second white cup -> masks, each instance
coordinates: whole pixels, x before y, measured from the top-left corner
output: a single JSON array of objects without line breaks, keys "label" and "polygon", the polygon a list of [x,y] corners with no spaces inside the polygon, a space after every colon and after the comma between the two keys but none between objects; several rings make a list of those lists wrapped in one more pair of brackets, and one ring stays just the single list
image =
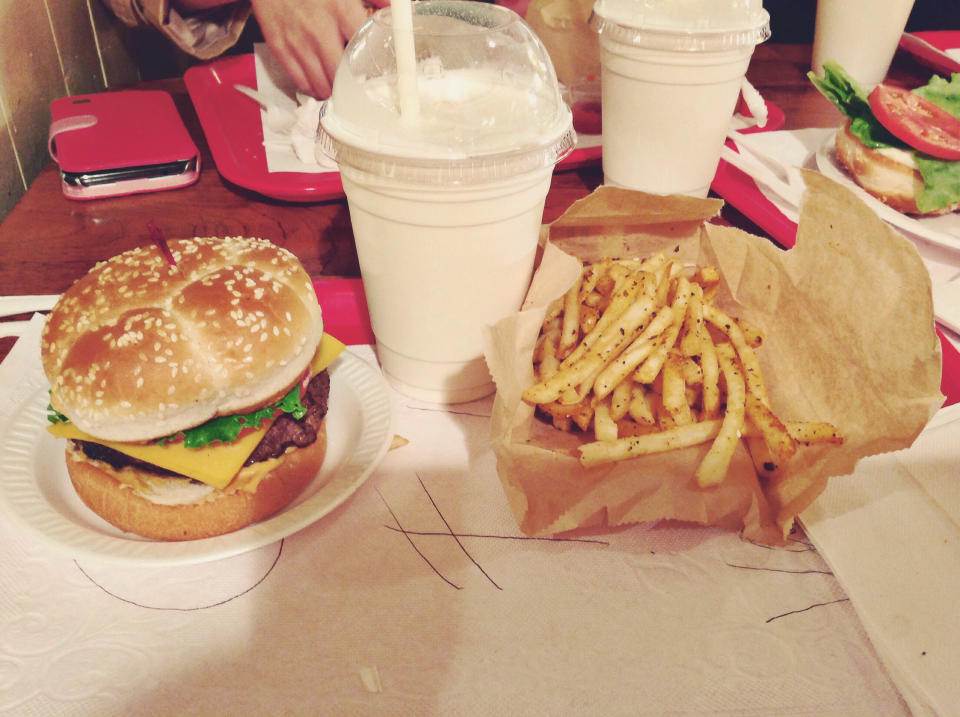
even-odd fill
[{"label": "second white cup", "polygon": [[626,0],[597,0],[590,23],[599,34],[601,67],[602,159],[605,183],[653,193],[706,196],[716,170],[722,146],[754,48],[769,37],[769,14],[756,2],[697,3],[649,2],[641,6]]},{"label": "second white cup", "polygon": [[823,75],[823,61],[834,60],[865,88],[875,86],[885,78],[915,0],[818,0],[817,4],[811,67],[819,75]]}]

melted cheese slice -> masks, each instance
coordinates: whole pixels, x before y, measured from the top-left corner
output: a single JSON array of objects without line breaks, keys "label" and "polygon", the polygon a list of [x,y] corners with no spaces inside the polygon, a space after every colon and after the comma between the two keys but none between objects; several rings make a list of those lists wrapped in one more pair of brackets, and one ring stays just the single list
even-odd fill
[{"label": "melted cheese slice", "polygon": [[[58,423],[47,426],[47,430],[56,437],[83,440],[99,443],[132,457],[178,473],[221,489],[228,486],[247,458],[261,440],[271,424],[266,423],[256,430],[248,432],[230,444],[217,443],[198,448],[187,448],[180,442],[162,445],[113,442],[100,440],[78,429],[72,423]],[[344,348],[344,343],[325,333],[310,366],[311,376],[328,367]]]}]

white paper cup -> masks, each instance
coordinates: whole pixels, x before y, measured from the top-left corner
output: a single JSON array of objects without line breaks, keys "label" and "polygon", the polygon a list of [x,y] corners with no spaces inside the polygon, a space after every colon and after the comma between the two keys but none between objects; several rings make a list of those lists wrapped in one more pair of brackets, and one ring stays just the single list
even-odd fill
[{"label": "white paper cup", "polygon": [[496,390],[483,357],[483,328],[519,309],[531,278],[545,200],[554,165],[574,147],[576,135],[545,47],[517,14],[498,5],[460,0],[420,0],[412,5],[419,100],[415,120],[405,116],[399,96],[390,9],[379,10],[350,41],[335,76],[333,92],[321,118],[319,141],[323,151],[338,162],[348,204],[379,361],[387,379],[403,394],[433,402],[458,403],[483,397]]},{"label": "white paper cup", "polygon": [[769,37],[769,15],[760,8],[738,24],[725,17],[725,24],[716,27],[701,23],[685,28],[683,17],[671,17],[660,26],[650,16],[631,22],[624,13],[633,9],[623,2],[596,2],[591,24],[599,34],[601,64],[602,158],[604,183],[653,193],[707,196],[749,62],[756,45]]},{"label": "white paper cup", "polygon": [[488,396],[495,389],[482,354],[482,329],[518,309],[529,285],[552,167],[538,169],[520,176],[468,186],[437,186],[424,191],[424,187],[360,172],[345,166],[341,168],[380,364],[388,380],[403,394],[432,402],[457,403]]},{"label": "white paper cup", "polygon": [[817,0],[811,68],[818,74],[823,75],[823,61],[834,60],[862,85],[869,88],[883,81],[887,73],[915,0]]}]

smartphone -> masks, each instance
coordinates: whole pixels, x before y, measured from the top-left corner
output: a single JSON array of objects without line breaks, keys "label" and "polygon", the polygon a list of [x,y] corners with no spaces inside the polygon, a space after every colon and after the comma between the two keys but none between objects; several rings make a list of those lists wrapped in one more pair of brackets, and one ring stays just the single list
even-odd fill
[{"label": "smartphone", "polygon": [[199,153],[183,122],[169,93],[158,90],[120,90],[57,98],[50,103],[51,123],[48,138],[48,151],[59,167],[63,192],[70,199],[89,199],[171,189],[190,185],[198,179],[200,168]]}]

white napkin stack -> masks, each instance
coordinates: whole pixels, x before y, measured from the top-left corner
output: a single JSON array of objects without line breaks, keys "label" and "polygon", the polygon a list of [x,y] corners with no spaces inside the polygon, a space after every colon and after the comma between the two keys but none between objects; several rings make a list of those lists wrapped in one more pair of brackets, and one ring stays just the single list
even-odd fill
[{"label": "white napkin stack", "polygon": [[256,76],[256,90],[260,98],[270,107],[290,116],[293,120],[288,127],[275,127],[267,120],[268,111],[265,107],[260,110],[268,172],[301,172],[316,173],[337,171],[336,163],[318,151],[316,146],[317,132],[322,102],[298,92],[293,84],[265,44],[259,43],[254,46],[254,57]]},{"label": "white napkin stack", "polygon": [[862,460],[852,475],[831,479],[826,491],[801,516],[805,529],[846,590],[876,648],[915,714],[956,714],[960,708],[960,626],[956,602],[960,591],[960,403],[939,412],[910,449]]}]

